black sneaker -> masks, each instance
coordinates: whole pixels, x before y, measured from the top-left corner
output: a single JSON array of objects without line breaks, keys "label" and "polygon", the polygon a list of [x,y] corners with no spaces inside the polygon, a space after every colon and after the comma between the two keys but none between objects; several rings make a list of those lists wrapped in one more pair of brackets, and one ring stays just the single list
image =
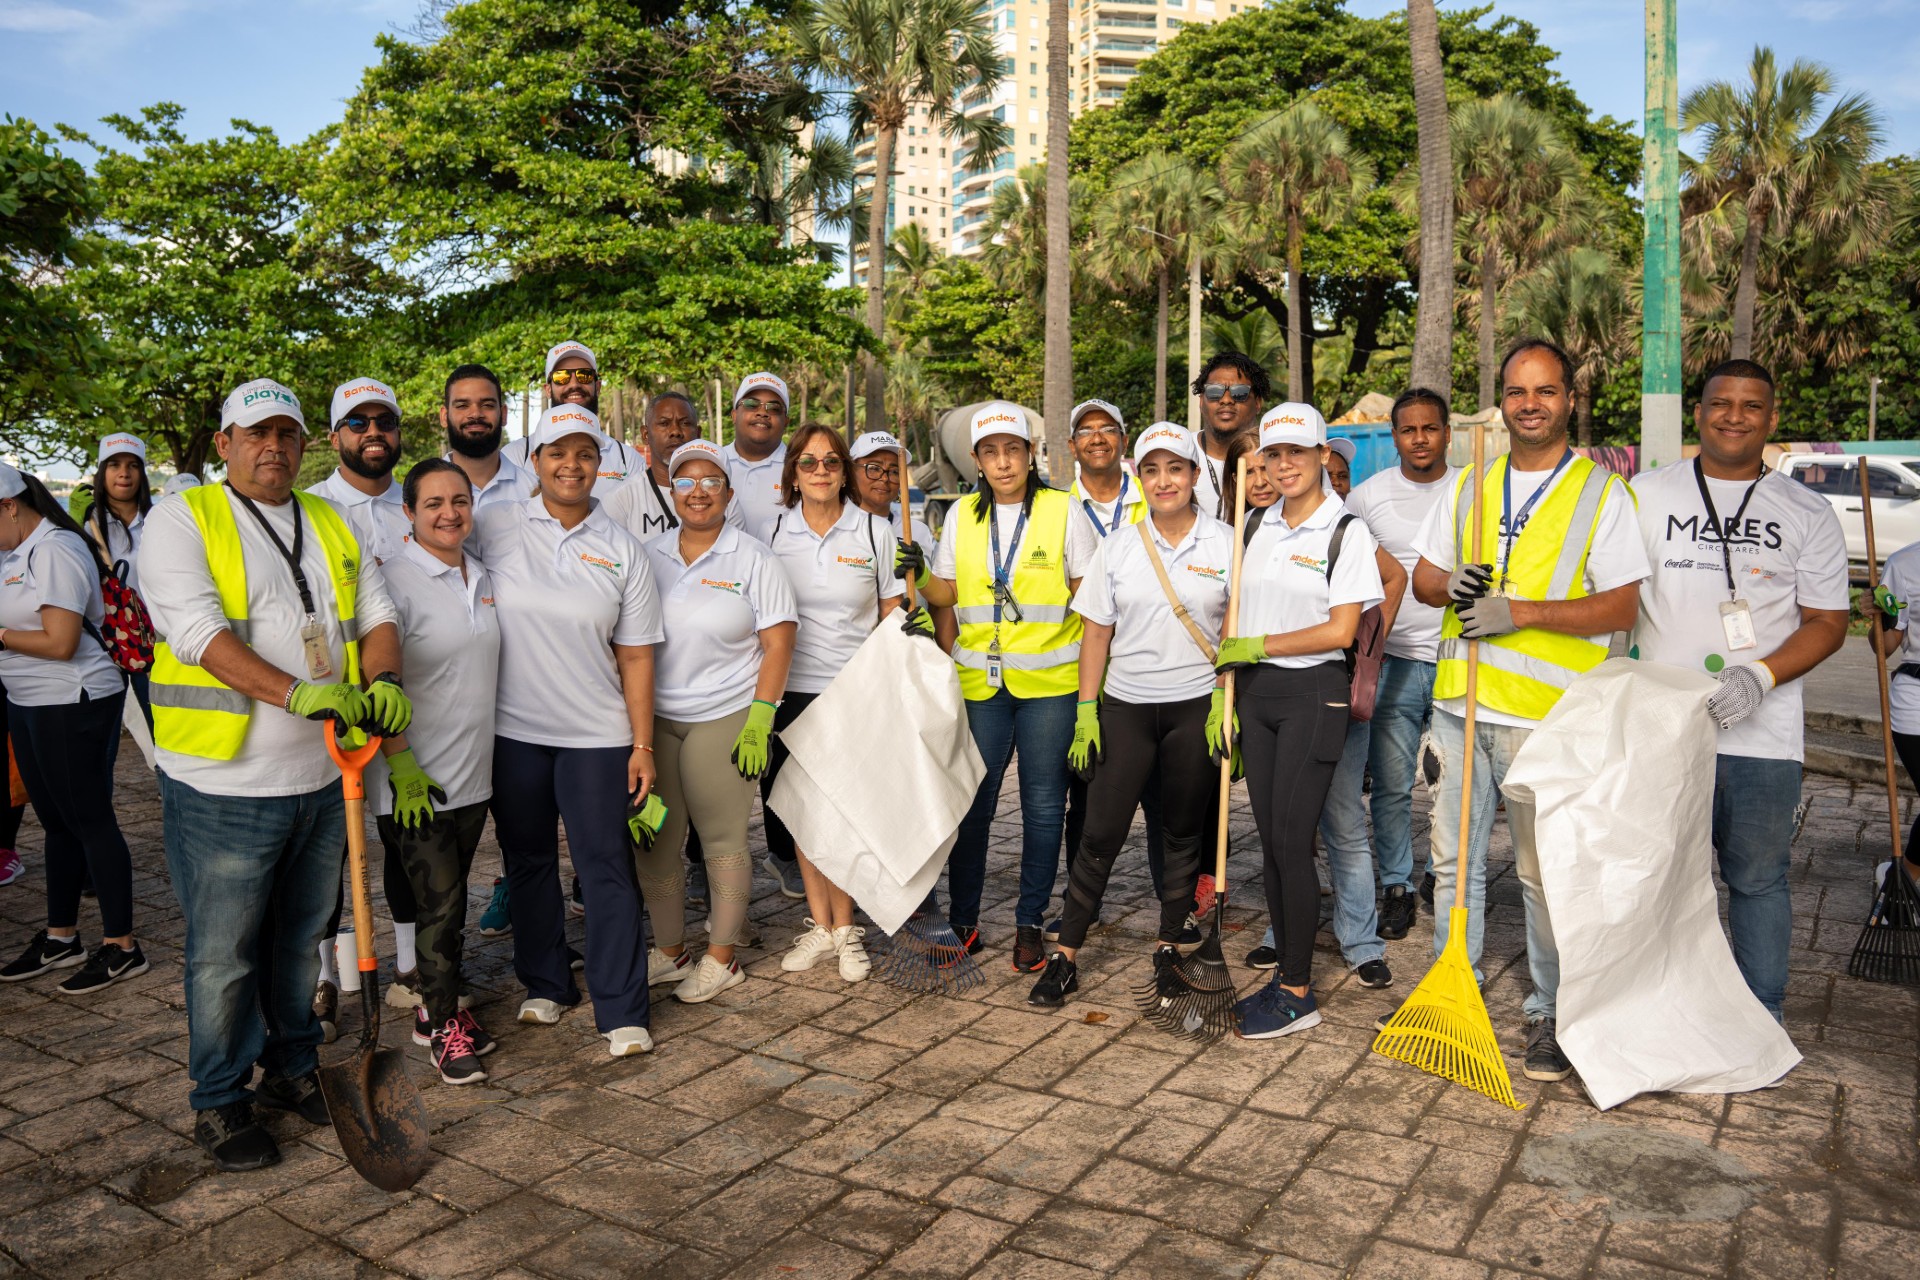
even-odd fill
[{"label": "black sneaker", "polygon": [[578,875],[572,878],[572,884],[567,906],[568,914],[576,918],[585,916],[586,908]]},{"label": "black sneaker", "polygon": [[147,973],[150,967],[136,941],[131,949],[124,949],[114,943],[103,943],[78,971],[57,986],[59,992],[70,995],[89,994],[107,987],[118,981]]},{"label": "black sneaker", "polygon": [[1248,955],[1245,962],[1247,967],[1256,970],[1272,970],[1278,968],[1277,952],[1275,947],[1267,945],[1255,947]]},{"label": "black sneaker", "polygon": [[1392,982],[1392,975],[1389,967],[1384,959],[1373,959],[1356,966],[1354,972],[1361,986],[1374,989],[1381,989],[1390,986]]},{"label": "black sneaker", "polygon": [[1196,948],[1204,938],[1197,915],[1189,912],[1173,945],[1183,949]]},{"label": "black sneaker", "polygon": [[1422,878],[1418,891],[1420,899],[1432,910],[1435,905],[1435,890],[1436,882],[1434,874],[1430,870]]},{"label": "black sneaker", "polygon": [[0,970],[0,981],[16,982],[35,977],[54,970],[82,966],[87,960],[86,950],[77,936],[61,939],[52,938],[43,930],[37,934],[18,958]]},{"label": "black sneaker", "polygon": [[452,1085],[461,1085],[484,1082],[488,1078],[475,1047],[458,1017],[432,1031],[430,1042],[431,1058],[443,1082]]},{"label": "black sneaker", "polygon": [[196,1112],[193,1141],[210,1155],[216,1168],[223,1172],[252,1171],[279,1163],[281,1156],[275,1140],[256,1120],[252,1104],[244,1100],[213,1109]]},{"label": "black sneaker", "polygon": [[295,1112],[313,1125],[327,1125],[331,1120],[324,1096],[317,1082],[317,1071],[296,1077],[266,1075],[256,1089],[257,1104],[273,1109]]},{"label": "black sneaker", "polygon": [[498,1041],[483,1028],[468,1009],[459,1009],[455,1019],[472,1042],[475,1054],[483,1057],[498,1048]]},{"label": "black sneaker", "polygon": [[1028,1004],[1040,1007],[1056,1008],[1064,1005],[1066,997],[1078,991],[1077,965],[1058,951],[1046,960],[1043,973],[1029,993]]},{"label": "black sneaker", "polygon": [[1550,1082],[1565,1080],[1573,1073],[1573,1067],[1557,1043],[1555,1017],[1545,1017],[1528,1025],[1523,1070],[1526,1078],[1537,1081]]},{"label": "black sneaker", "polygon": [[[963,941],[964,951],[967,956],[978,955],[985,947],[977,928],[968,928],[964,930],[955,927],[955,936]],[[956,958],[938,961],[938,968],[951,968],[961,962]]]},{"label": "black sneaker", "polygon": [[1013,950],[1012,964],[1015,972],[1038,972],[1047,962],[1042,927],[1021,925],[1016,927],[1016,937]]},{"label": "black sneaker", "polygon": [[1417,898],[1401,885],[1393,885],[1386,889],[1380,909],[1378,935],[1381,939],[1398,940],[1407,936],[1417,915]]}]

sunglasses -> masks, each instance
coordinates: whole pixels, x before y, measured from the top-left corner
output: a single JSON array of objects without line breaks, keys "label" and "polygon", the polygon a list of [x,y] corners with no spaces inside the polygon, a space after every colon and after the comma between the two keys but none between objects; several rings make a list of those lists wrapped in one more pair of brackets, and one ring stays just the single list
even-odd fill
[{"label": "sunglasses", "polygon": [[764,411],[772,414],[785,415],[787,406],[776,398],[761,399],[754,397],[747,397],[738,402],[734,408],[751,413]]},{"label": "sunglasses", "polygon": [[836,455],[830,454],[825,456],[801,455],[796,460],[797,469],[802,472],[810,473],[823,468],[828,472],[840,472],[843,466],[842,460]]},{"label": "sunglasses", "polygon": [[400,429],[398,419],[389,414],[382,414],[373,416],[354,414],[342,418],[336,425],[335,429],[359,436],[371,429],[387,434],[398,434]]},{"label": "sunglasses", "polygon": [[1252,397],[1254,389],[1244,384],[1227,385],[1209,383],[1204,386],[1203,391],[1204,399],[1209,402],[1218,402],[1230,396],[1233,402],[1237,404],[1244,403]]},{"label": "sunglasses", "polygon": [[676,494],[684,496],[692,494],[697,484],[701,491],[710,494],[717,494],[726,488],[728,482],[726,478],[717,476],[697,477],[677,477],[672,480],[672,486]]},{"label": "sunglasses", "polygon": [[1122,433],[1121,428],[1113,423],[1104,425],[1093,425],[1075,428],[1071,434],[1071,439],[1082,439],[1097,435],[1106,435],[1118,438]]},{"label": "sunglasses", "polygon": [[859,465],[864,476],[870,480],[884,480],[897,484],[901,474],[900,467],[876,462],[864,462]]},{"label": "sunglasses", "polygon": [[598,382],[597,373],[591,370],[576,369],[574,370],[555,370],[548,378],[548,382],[554,387],[564,387],[570,384],[590,385]]}]

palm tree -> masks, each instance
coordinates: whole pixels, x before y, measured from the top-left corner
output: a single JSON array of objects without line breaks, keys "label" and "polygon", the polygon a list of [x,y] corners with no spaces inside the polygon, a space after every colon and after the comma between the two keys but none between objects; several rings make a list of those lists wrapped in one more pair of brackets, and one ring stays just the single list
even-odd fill
[{"label": "palm tree", "polygon": [[1046,150],[1047,159],[1045,345],[1042,406],[1052,480],[1063,487],[1071,479],[1073,463],[1067,447],[1069,414],[1074,401],[1070,318],[1072,266],[1070,252],[1072,202],[1069,169],[1070,104],[1069,59],[1073,32],[1069,0],[1048,0]]},{"label": "palm tree", "polygon": [[[799,59],[829,91],[847,96],[850,137],[874,136],[874,174],[867,232],[867,323],[877,339],[884,339],[886,220],[896,138],[913,108],[921,105],[944,134],[970,149],[976,160],[990,159],[1009,143],[1008,125],[987,115],[968,115],[958,108],[963,93],[974,88],[990,91],[1001,81],[1002,66],[987,12],[976,10],[975,0],[821,0],[802,9],[792,22]],[[885,369],[877,359],[868,360],[866,382],[866,429],[884,430]]]},{"label": "palm tree", "polygon": [[1285,356],[1286,338],[1272,316],[1263,309],[1255,308],[1236,318],[1216,317],[1207,324],[1207,339],[1213,351],[1238,351],[1263,368],[1275,366]]},{"label": "palm tree", "polygon": [[[995,186],[982,225],[981,264],[995,284],[1003,289],[1044,299],[1050,290],[1047,272],[1048,216],[1048,165],[1039,164],[1022,167],[1012,179],[1003,179]],[[1069,223],[1067,242],[1070,246],[1081,240],[1089,204],[1087,178],[1074,174],[1069,183]],[[1069,277],[1068,297],[1079,282],[1083,263],[1075,258]]]},{"label": "palm tree", "polygon": [[1849,94],[1833,102],[1822,119],[1814,123],[1823,102],[1834,93],[1832,72],[1819,64],[1799,59],[1781,76],[1771,48],[1755,47],[1747,87],[1715,80],[1689,93],[1680,107],[1683,132],[1699,132],[1705,147],[1699,160],[1682,156],[1683,174],[1700,217],[1736,210],[1741,219],[1739,268],[1732,309],[1731,358],[1752,357],[1762,241],[1801,228],[1822,239],[1857,241],[1856,258],[1870,250],[1884,232],[1884,208],[1862,198],[1868,185],[1867,168],[1884,137],[1880,113],[1863,95]]},{"label": "palm tree", "polygon": [[1454,276],[1452,253],[1454,214],[1448,108],[1434,0],[1408,0],[1408,23],[1418,135],[1418,218],[1420,234],[1418,297],[1411,374],[1411,384],[1446,393],[1451,383],[1451,366]]},{"label": "palm tree", "polygon": [[918,223],[908,222],[897,229],[887,250],[887,262],[890,273],[887,282],[887,315],[890,323],[896,323],[907,315],[913,301],[927,290],[937,285],[946,276],[948,259],[934,246]]},{"label": "palm tree", "polygon": [[1593,400],[1597,386],[1638,351],[1640,336],[1640,313],[1626,285],[1626,272],[1608,254],[1588,246],[1564,251],[1514,284],[1508,318],[1516,332],[1552,335],[1567,352],[1575,365],[1574,391],[1579,445],[1592,444]]},{"label": "palm tree", "polygon": [[1308,221],[1330,223],[1349,213],[1375,184],[1373,162],[1353,146],[1345,129],[1311,101],[1302,100],[1257,122],[1224,155],[1220,169],[1237,235],[1248,242],[1276,241],[1283,243],[1288,287],[1288,398],[1302,402],[1312,391],[1305,383],[1305,340],[1311,324],[1310,308],[1305,304],[1302,246]]}]

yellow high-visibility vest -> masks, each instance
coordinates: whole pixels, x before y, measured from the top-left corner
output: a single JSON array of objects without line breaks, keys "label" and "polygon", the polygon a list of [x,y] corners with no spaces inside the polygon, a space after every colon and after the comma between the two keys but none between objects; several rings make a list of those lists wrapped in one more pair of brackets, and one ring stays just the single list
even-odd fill
[{"label": "yellow high-visibility vest", "polygon": [[1065,560],[1072,501],[1059,490],[1043,489],[1036,492],[1008,583],[1022,617],[1015,623],[1003,609],[1000,625],[995,626],[989,521],[994,520],[991,495],[983,491],[975,500],[988,507],[985,520],[977,518],[972,504],[958,504],[948,518],[955,539],[958,636],[953,650],[964,698],[975,702],[989,699],[997,692],[988,682],[989,652],[997,633],[1003,686],[1013,695],[1024,699],[1078,693],[1078,656],[1083,632],[1082,619],[1069,608],[1071,597]]},{"label": "yellow high-visibility vest", "polygon": [[[1623,479],[1576,454],[1553,491],[1543,499],[1513,543],[1506,569],[1506,594],[1523,600],[1571,600],[1587,596],[1584,569],[1609,488],[1617,484],[1629,500],[1633,495]],[[1599,665],[1608,657],[1608,647],[1588,639],[1539,628],[1526,628],[1480,642],[1477,700],[1480,705],[1528,720],[1542,719],[1578,675]],[[1455,606],[1449,604],[1444,613],[1433,691],[1434,700],[1463,697],[1466,689],[1466,645]],[[1487,468],[1481,495],[1484,548],[1498,548],[1507,458],[1503,455]],[[1472,473],[1469,468],[1456,484],[1455,563],[1465,563],[1471,556],[1470,499],[1464,489]]]},{"label": "yellow high-visibility vest", "polygon": [[[242,750],[254,700],[221,682],[203,668],[180,661],[163,638],[156,643],[149,685],[156,747],[183,755],[229,761]],[[181,493],[202,534],[209,566],[230,631],[243,643],[251,644],[246,573],[239,532],[224,485],[206,485]],[[303,492],[293,494],[323,548],[345,643],[345,682],[359,684],[360,664],[355,608],[361,553],[356,537],[334,508],[323,499]]]}]

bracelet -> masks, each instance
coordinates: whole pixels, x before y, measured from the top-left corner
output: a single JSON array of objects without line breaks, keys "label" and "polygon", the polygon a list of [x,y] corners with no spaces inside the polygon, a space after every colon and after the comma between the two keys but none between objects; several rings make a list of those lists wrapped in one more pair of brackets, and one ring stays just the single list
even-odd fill
[{"label": "bracelet", "polygon": [[639,752],[645,752],[652,753],[654,749],[651,745],[643,744],[634,744],[630,753]]},{"label": "bracelet", "polygon": [[296,679],[291,682],[288,690],[283,700],[282,710],[291,713],[291,703],[300,686],[300,681]]}]

